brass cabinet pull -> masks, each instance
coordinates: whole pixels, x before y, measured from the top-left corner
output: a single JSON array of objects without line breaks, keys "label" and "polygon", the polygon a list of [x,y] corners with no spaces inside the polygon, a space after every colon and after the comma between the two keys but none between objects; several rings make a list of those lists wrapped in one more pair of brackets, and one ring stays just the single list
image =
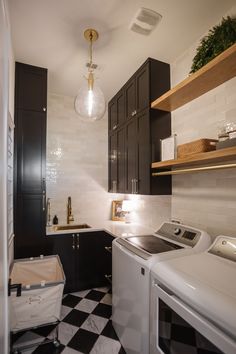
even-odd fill
[{"label": "brass cabinet pull", "polygon": [[79,248],[79,234],[76,234],[76,241],[77,251]]}]

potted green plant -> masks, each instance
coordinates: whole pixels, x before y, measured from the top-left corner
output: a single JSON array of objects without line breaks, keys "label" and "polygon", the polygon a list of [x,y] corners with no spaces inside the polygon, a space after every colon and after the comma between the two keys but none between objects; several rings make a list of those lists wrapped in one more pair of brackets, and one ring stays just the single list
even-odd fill
[{"label": "potted green plant", "polygon": [[213,27],[205,37],[203,37],[198,48],[192,64],[190,74],[194,73],[205,65],[225,50],[231,46],[236,42],[236,18],[232,18],[228,16],[229,17],[223,18],[221,23]]}]

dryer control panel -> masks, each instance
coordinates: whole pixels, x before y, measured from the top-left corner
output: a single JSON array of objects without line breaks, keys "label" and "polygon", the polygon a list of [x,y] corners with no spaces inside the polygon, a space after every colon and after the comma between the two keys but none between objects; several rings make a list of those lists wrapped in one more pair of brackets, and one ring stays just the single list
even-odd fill
[{"label": "dryer control panel", "polygon": [[208,252],[210,253],[230,260],[236,262],[236,238],[232,237],[222,236],[218,236],[212,246]]}]

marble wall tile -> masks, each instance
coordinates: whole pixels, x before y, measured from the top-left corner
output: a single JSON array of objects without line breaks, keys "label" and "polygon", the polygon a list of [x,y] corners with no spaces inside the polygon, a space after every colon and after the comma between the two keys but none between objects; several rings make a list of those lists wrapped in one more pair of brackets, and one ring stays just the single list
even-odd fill
[{"label": "marble wall tile", "polygon": [[[121,194],[113,194],[107,192],[108,180],[108,146],[107,123],[107,115],[100,121],[93,123],[86,123],[80,120],[74,110],[74,100],[73,98],[50,93],[48,99],[47,136],[47,197],[51,198],[51,213],[52,217],[57,213],[60,223],[66,223],[66,207],[68,195],[72,197],[72,205],[75,222],[82,220],[109,220],[111,217],[111,212],[112,200],[121,200],[128,197]],[[156,228],[160,225],[163,220],[170,219],[170,197],[148,196],[139,196],[134,200],[135,210],[132,216],[133,221]]]},{"label": "marble wall tile", "polygon": [[[187,175],[173,176],[173,183],[172,210],[171,215],[173,219],[178,219],[185,223],[207,230],[214,237],[220,234],[236,235],[236,172],[233,168],[228,170],[216,171]],[[177,144],[180,144],[201,138],[217,138],[219,126],[223,121],[236,122],[236,78],[232,79],[184,106],[172,113],[172,133],[177,134]],[[198,43],[196,42],[179,58],[171,66],[172,70],[171,75],[173,85],[185,78],[190,69],[192,58]],[[236,12],[236,6],[229,12],[235,14]]]}]

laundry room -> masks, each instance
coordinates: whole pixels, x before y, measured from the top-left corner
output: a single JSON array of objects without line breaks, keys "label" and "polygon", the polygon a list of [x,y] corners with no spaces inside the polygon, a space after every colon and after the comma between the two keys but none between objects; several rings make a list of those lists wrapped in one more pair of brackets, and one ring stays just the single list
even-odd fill
[{"label": "laundry room", "polygon": [[235,283],[236,265],[236,0],[123,0],[59,0],[0,0],[0,211],[0,293],[0,354],[74,354],[78,353],[119,354],[236,354],[236,288]]}]

